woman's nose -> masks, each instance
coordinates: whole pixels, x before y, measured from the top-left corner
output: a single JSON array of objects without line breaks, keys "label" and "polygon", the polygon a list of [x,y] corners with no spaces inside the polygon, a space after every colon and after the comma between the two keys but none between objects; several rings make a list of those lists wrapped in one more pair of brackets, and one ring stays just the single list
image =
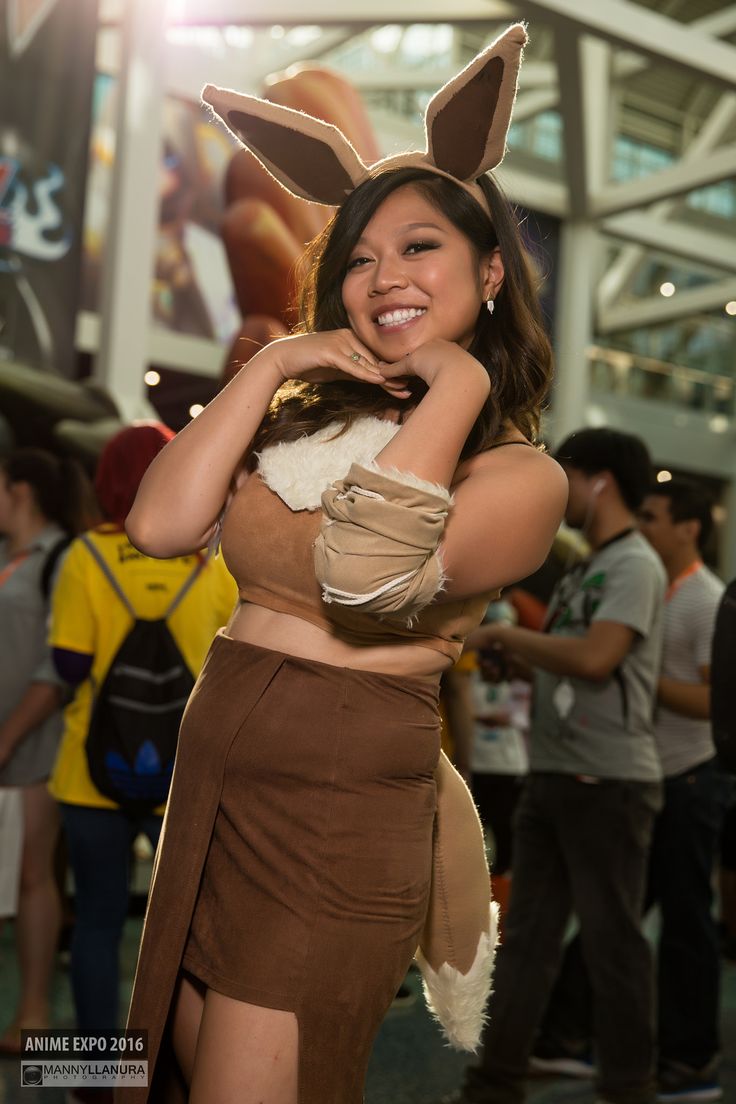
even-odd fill
[{"label": "woman's nose", "polygon": [[376,262],[373,269],[371,285],[371,292],[375,294],[381,294],[394,288],[403,288],[407,286],[408,282],[400,257],[385,257]]}]

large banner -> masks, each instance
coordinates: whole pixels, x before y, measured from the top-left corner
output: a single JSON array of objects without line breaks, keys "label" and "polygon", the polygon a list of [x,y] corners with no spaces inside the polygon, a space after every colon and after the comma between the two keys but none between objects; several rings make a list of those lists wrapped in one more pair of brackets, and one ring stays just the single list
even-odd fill
[{"label": "large banner", "polygon": [[0,0],[0,356],[70,377],[75,375],[74,337],[80,282],[84,194],[86,183],[98,8],[98,0]]}]

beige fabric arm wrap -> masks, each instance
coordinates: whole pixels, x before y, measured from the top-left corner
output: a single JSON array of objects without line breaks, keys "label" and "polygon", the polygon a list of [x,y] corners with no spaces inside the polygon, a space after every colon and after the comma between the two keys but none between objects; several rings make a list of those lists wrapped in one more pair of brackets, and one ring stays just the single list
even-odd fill
[{"label": "beige fabric arm wrap", "polygon": [[333,484],[322,496],[323,523],[313,548],[316,576],[322,588],[323,600],[378,614],[400,614],[410,619],[431,602],[444,585],[444,574],[437,550],[452,500],[450,493],[443,487],[425,482],[409,473],[394,472],[386,473],[377,468],[353,464],[345,478]]}]

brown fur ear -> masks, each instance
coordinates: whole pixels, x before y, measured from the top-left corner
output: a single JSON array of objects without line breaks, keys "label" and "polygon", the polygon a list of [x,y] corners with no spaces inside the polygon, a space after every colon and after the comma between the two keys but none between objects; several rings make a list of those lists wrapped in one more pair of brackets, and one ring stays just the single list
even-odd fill
[{"label": "brown fur ear", "polygon": [[202,91],[202,99],[211,106],[237,138],[254,153],[271,175],[290,192],[304,199],[331,206],[341,204],[345,198],[367,174],[366,167],[352,146],[338,128],[303,113],[244,94],[208,85]]},{"label": "brown fur ear", "polygon": [[507,135],[516,94],[518,73],[523,48],[528,40],[524,24],[514,24],[438,92],[429,103],[426,114],[428,160],[438,168],[462,181],[471,181],[500,164],[505,152]]}]

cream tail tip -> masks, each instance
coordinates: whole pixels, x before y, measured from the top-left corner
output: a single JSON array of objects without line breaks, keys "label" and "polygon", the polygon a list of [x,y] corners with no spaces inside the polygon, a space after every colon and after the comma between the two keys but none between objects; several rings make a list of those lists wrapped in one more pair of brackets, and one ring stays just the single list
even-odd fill
[{"label": "cream tail tip", "polygon": [[439,1023],[450,1045],[456,1049],[475,1053],[480,1045],[484,1025],[487,1020],[486,1006],[492,990],[492,979],[498,935],[498,905],[494,902],[491,906],[489,932],[481,932],[473,963],[467,973],[463,974],[446,962],[436,972],[418,950],[416,958],[422,974],[424,993],[428,1008]]}]

